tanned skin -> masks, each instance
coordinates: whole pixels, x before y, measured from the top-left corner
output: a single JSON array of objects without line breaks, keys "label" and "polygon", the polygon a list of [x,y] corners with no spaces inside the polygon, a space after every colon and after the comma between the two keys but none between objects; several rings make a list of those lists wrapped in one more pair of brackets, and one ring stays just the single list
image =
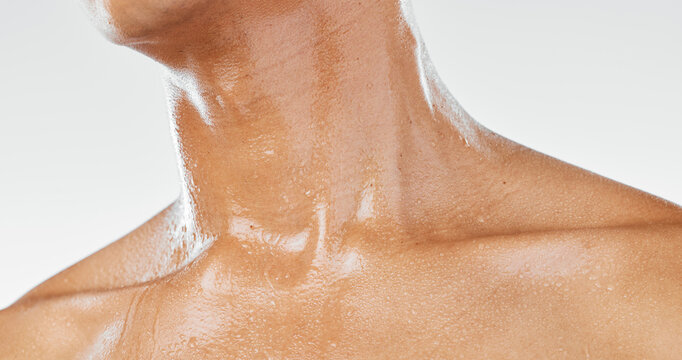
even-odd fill
[{"label": "tanned skin", "polygon": [[431,66],[405,3],[395,0],[92,0],[84,2],[97,27],[112,41],[133,48],[165,65],[171,119],[183,182],[181,195],[175,203],[128,235],[50,279],[0,313],[0,359],[674,359],[682,355],[682,209],[676,205],[533,151],[489,131],[469,117],[448,93]]}]

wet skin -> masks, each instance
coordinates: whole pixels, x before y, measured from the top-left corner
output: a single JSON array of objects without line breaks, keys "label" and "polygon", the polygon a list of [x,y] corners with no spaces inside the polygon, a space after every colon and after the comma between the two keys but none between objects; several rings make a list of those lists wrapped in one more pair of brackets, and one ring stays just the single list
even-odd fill
[{"label": "wet skin", "polygon": [[171,118],[183,182],[181,198],[130,234],[43,283],[0,314],[0,359],[402,359],[503,358],[675,359],[682,351],[682,210],[678,206],[535,152],[489,131],[468,116],[439,82],[404,5],[395,1],[263,1],[109,0],[106,7],[94,0],[85,3],[95,23],[111,40],[138,50],[165,65]]}]

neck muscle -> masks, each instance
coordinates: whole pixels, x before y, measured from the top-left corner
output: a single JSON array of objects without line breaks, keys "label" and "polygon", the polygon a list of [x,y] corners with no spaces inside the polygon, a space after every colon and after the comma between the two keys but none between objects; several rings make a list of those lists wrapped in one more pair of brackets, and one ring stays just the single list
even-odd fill
[{"label": "neck muscle", "polygon": [[[434,216],[429,212],[453,203],[453,179],[462,178],[461,171],[477,157],[474,144],[480,130],[438,84],[437,77],[430,69],[420,41],[400,4],[396,2],[366,2],[322,1],[297,7],[266,17],[242,17],[226,29],[216,29],[209,40],[170,57],[167,80],[171,111],[183,180],[183,197],[186,220],[195,230],[213,236],[231,235],[253,229],[270,234],[299,234],[311,228],[331,233],[353,224],[376,222],[405,230]],[[447,187],[451,196],[442,195]]]}]

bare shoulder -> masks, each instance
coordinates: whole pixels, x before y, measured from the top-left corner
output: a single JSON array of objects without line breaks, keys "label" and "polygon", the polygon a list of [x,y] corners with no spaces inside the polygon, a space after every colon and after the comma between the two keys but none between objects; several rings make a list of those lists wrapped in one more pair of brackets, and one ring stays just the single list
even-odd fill
[{"label": "bare shoulder", "polygon": [[[682,345],[679,341],[682,335],[682,224],[619,227],[610,229],[588,229],[566,235],[568,240],[575,243],[575,262],[571,265],[575,271],[573,277],[567,277],[566,289],[557,289],[556,294],[568,300],[560,319],[575,324],[577,329],[588,329],[585,334],[610,348],[612,355],[619,357],[668,359],[676,358],[682,351]],[[560,263],[570,257],[558,252],[554,261]],[[556,282],[548,281],[549,287],[556,287]]]},{"label": "bare shoulder", "polygon": [[414,358],[454,358],[452,351],[469,358],[661,359],[675,359],[682,351],[679,341],[682,330],[682,224],[610,227],[520,233],[440,242],[417,240],[408,248],[363,257],[364,275],[346,289],[345,312],[368,314],[364,322],[350,320],[345,326],[370,338],[402,338],[409,332],[412,347],[430,355]]},{"label": "bare shoulder", "polygon": [[682,224],[656,225],[606,228],[598,228],[516,235],[477,240],[467,246],[469,250],[459,252],[468,258],[465,274],[470,281],[468,292],[474,290],[477,295],[476,305],[481,309],[477,321],[488,326],[488,334],[498,334],[496,341],[503,342],[513,338],[515,343],[543,344],[542,348],[532,349],[535,345],[529,346],[528,351],[537,351],[538,358],[548,356],[544,351],[553,351],[569,358],[634,358],[675,359],[682,351],[680,340],[682,333]]},{"label": "bare shoulder", "polygon": [[167,271],[174,261],[172,251],[167,251],[170,236],[177,226],[175,222],[177,206],[173,204],[127,235],[50,278],[26,294],[14,304],[0,312],[0,359],[32,359],[93,358],[86,353],[94,343],[100,349],[108,344],[100,344],[115,338],[120,331],[121,321],[129,307],[129,292],[135,291],[134,286],[157,277]]},{"label": "bare shoulder", "polygon": [[[654,225],[582,230],[591,235],[584,235],[580,242],[589,256],[587,264],[587,278],[582,278],[585,290],[594,289],[594,294],[605,294],[604,299],[621,305],[621,309],[639,310],[642,316],[650,316],[650,320],[657,319],[661,325],[665,323],[670,324],[668,335],[674,335],[677,339],[682,333],[682,224],[669,224],[665,225]],[[650,331],[665,329],[652,327]]]},{"label": "bare shoulder", "polygon": [[108,349],[113,348],[123,329],[126,310],[130,301],[129,292],[124,290],[110,293],[82,293],[14,304],[0,313],[0,359],[86,359],[99,358]]},{"label": "bare shoulder", "polygon": [[43,299],[84,292],[103,291],[135,285],[163,276],[173,271],[177,265],[184,260],[178,254],[177,248],[183,244],[175,244],[171,241],[174,235],[182,225],[178,220],[180,210],[178,205],[174,203],[125,236],[50,278],[19,299],[18,303]]},{"label": "bare shoulder", "polygon": [[[520,280],[528,279],[532,281],[534,277],[543,275],[569,278],[573,276],[591,293],[630,291],[648,295],[653,298],[658,295],[670,300],[670,304],[682,305],[681,301],[682,292],[682,224],[656,224],[594,228],[540,232],[513,236],[514,240],[502,237],[483,246],[490,257],[504,266],[497,268],[503,273],[514,275],[521,275]],[[522,277],[525,272],[528,276]],[[501,258],[506,259],[500,263]]]},{"label": "bare shoulder", "polygon": [[674,203],[534,150],[495,135],[495,142],[501,150],[497,150],[493,159],[494,166],[486,172],[496,179],[481,197],[495,200],[486,207],[504,222],[504,228],[511,229],[517,233],[559,229],[602,228],[630,227],[634,225],[682,224],[682,207]]}]

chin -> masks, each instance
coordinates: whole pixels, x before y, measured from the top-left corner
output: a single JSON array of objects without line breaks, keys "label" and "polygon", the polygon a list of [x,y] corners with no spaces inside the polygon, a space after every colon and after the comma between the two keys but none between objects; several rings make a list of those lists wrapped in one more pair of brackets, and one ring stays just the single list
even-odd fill
[{"label": "chin", "polygon": [[203,0],[82,0],[87,12],[95,26],[111,41],[118,44],[126,45],[153,40],[156,36],[168,31],[172,28],[189,22],[213,3],[217,3],[221,1]]}]

